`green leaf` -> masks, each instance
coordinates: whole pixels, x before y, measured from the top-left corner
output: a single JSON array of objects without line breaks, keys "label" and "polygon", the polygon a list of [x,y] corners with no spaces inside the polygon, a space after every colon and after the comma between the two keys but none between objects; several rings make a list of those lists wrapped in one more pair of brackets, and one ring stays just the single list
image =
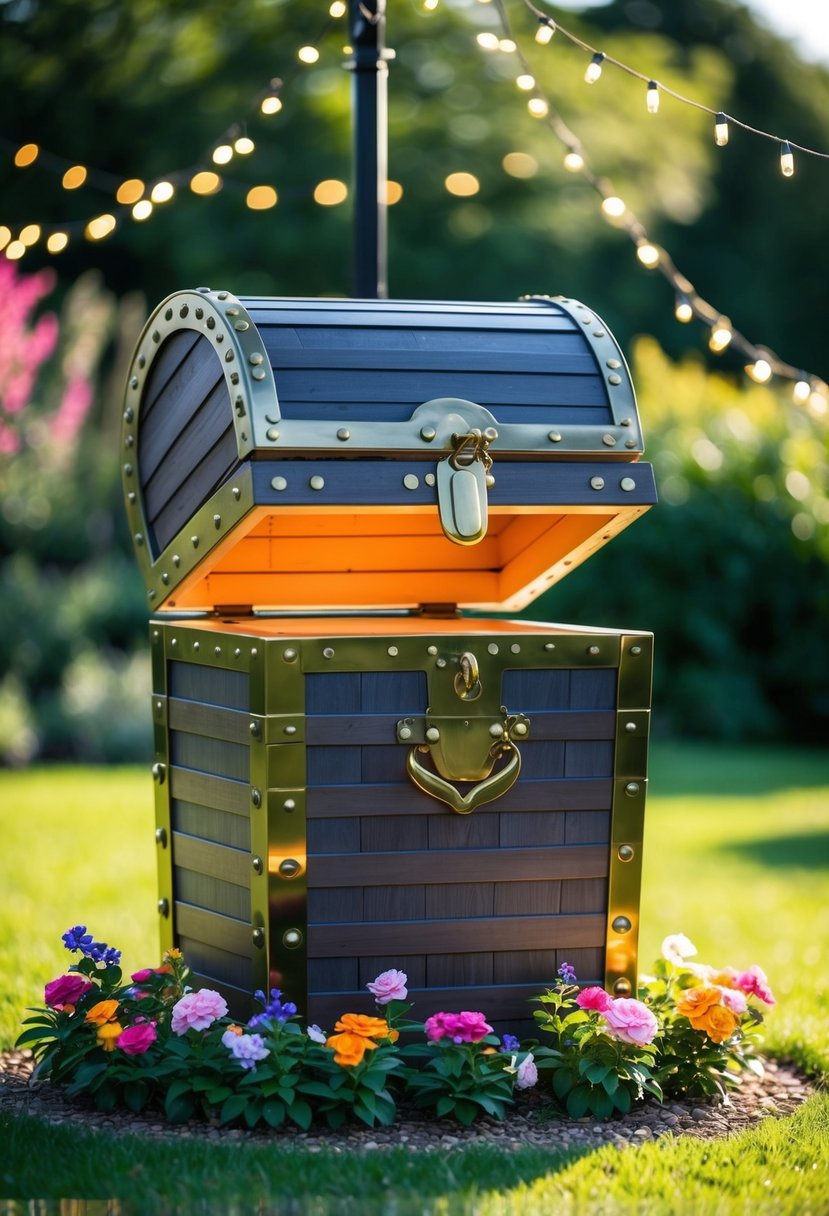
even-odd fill
[{"label": "green leaf", "polygon": [[612,1096],[613,1105],[618,1112],[624,1114],[630,1111],[632,1103],[632,1097],[629,1089],[621,1085]]},{"label": "green leaf", "polygon": [[591,1064],[586,1071],[586,1078],[593,1084],[599,1085],[603,1082],[605,1078],[611,1070],[606,1066],[599,1064]]},{"label": "green leaf", "polygon": [[376,1120],[376,1110],[373,1104],[370,1107],[364,1100],[358,1099],[353,1103],[353,1111],[356,1117],[370,1127],[374,1127]]},{"label": "green leaf", "polygon": [[566,1108],[571,1118],[577,1119],[582,1117],[587,1113],[590,1096],[590,1090],[585,1086],[579,1085],[568,1094],[566,1101]]},{"label": "green leaf", "polygon": [[281,1126],[284,1122],[286,1112],[284,1104],[274,1099],[268,1099],[263,1103],[262,1112],[265,1122],[270,1126],[274,1128]]},{"label": "green leaf", "polygon": [[292,1103],[288,1109],[288,1114],[292,1121],[303,1130],[308,1130],[312,1121],[312,1108],[309,1104],[301,1100],[297,1100]]},{"label": "green leaf", "polygon": [[217,1086],[207,1090],[205,1096],[210,1104],[217,1106],[224,1102],[229,1095],[233,1092],[228,1086]]},{"label": "green leaf", "polygon": [[169,1122],[176,1123],[185,1122],[195,1114],[195,1106],[189,1093],[180,1093],[171,1098],[169,1090],[165,1098],[165,1115]]},{"label": "green leaf", "polygon": [[478,1112],[475,1104],[463,1099],[459,1099],[455,1104],[455,1116],[461,1124],[469,1127],[476,1117]]},{"label": "green leaf", "polygon": [[448,1095],[442,1095],[438,1100],[435,1106],[436,1113],[438,1117],[443,1117],[451,1113],[455,1107],[454,1099]]},{"label": "green leaf", "polygon": [[297,1090],[307,1095],[330,1099],[336,1098],[335,1091],[328,1085],[319,1081],[310,1080],[308,1081],[302,1081],[297,1085]]},{"label": "green leaf", "polygon": [[149,1088],[144,1082],[139,1080],[125,1084],[122,1091],[123,1100],[126,1106],[136,1114],[141,1112],[146,1105],[149,1097]]},{"label": "green leaf", "polygon": [[619,1085],[619,1078],[617,1074],[611,1070],[609,1070],[607,1075],[603,1078],[602,1083],[604,1089],[607,1094],[612,1096],[616,1091]]},{"label": "green leaf", "polygon": [[556,1096],[562,1099],[566,1098],[573,1088],[573,1080],[568,1070],[564,1068],[560,1068],[555,1073],[553,1079],[553,1089]]},{"label": "green leaf", "polygon": [[246,1094],[232,1094],[225,1101],[222,1106],[220,1114],[220,1123],[224,1124],[238,1118],[248,1103],[249,1099]]},{"label": "green leaf", "polygon": [[614,1107],[612,1098],[607,1094],[603,1088],[595,1088],[590,1096],[589,1107],[595,1116],[602,1119],[608,1118],[612,1114]]},{"label": "green leaf", "polygon": [[19,1048],[29,1043],[37,1042],[41,1041],[46,1042],[56,1038],[56,1031],[54,1027],[41,1024],[21,1033],[15,1043],[15,1047]]}]

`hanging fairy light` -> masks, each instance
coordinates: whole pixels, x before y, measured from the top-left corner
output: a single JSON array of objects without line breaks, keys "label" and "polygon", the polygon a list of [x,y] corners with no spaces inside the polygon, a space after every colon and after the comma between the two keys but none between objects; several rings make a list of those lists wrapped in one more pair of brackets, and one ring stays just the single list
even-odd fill
[{"label": "hanging fairy light", "polygon": [[215,164],[222,165],[229,163],[233,156],[234,150],[230,144],[223,143],[214,148],[212,154],[212,159]]},{"label": "hanging fairy light", "polygon": [[56,254],[61,252],[68,246],[69,240],[69,234],[63,231],[58,231],[50,234],[46,241],[46,247],[49,253]]},{"label": "hanging fairy light", "polygon": [[320,53],[316,46],[311,45],[307,45],[299,48],[297,52],[297,58],[303,63],[307,65],[312,65],[318,62],[320,57]]},{"label": "hanging fairy light", "polygon": [[715,120],[715,141],[718,146],[727,146],[729,139],[729,131],[728,120],[726,114],[722,112],[717,112]]},{"label": "hanging fairy light", "polygon": [[721,316],[712,328],[709,340],[709,346],[713,353],[721,353],[728,347],[732,340],[733,336],[733,332],[730,321],[727,317]]},{"label": "hanging fairy light", "polygon": [[255,149],[255,144],[253,140],[246,136],[242,136],[235,139],[233,146],[235,152],[241,155],[250,155]]},{"label": "hanging fairy light", "polygon": [[175,192],[175,188],[172,182],[168,180],[161,180],[152,187],[150,194],[151,201],[156,204],[161,204],[170,201],[174,196]]},{"label": "hanging fairy light", "polygon": [[688,296],[683,293],[678,293],[676,299],[674,313],[676,320],[682,323],[688,323],[694,318],[694,311]]},{"label": "hanging fairy light", "polygon": [[42,230],[39,224],[33,223],[25,226],[21,229],[18,235],[18,239],[25,247],[29,247],[37,243],[40,238]]},{"label": "hanging fairy light", "polygon": [[784,141],[781,145],[780,150],[780,165],[781,173],[786,177],[791,177],[794,173],[794,159],[791,147],[788,141]]},{"label": "hanging fairy light", "polygon": [[584,158],[577,150],[570,150],[565,155],[563,159],[564,168],[569,172],[574,173],[581,172],[585,166]]},{"label": "hanging fairy light", "polygon": [[606,57],[604,52],[595,52],[585,71],[584,77],[585,83],[592,84],[598,81],[602,74],[603,63]]},{"label": "hanging fairy light", "polygon": [[121,183],[116,192],[116,200],[123,205],[130,205],[136,203],[143,195],[145,188],[145,184],[141,179],[134,178],[128,179]]},{"label": "hanging fairy light", "polygon": [[260,106],[260,112],[267,117],[275,114],[282,110],[283,104],[280,98],[275,95],[269,95],[262,99]]},{"label": "hanging fairy light", "polygon": [[14,158],[14,162],[15,166],[20,168],[27,167],[35,162],[40,152],[39,146],[35,143],[28,143],[21,146],[16,152]]},{"label": "hanging fairy light", "polygon": [[601,206],[601,210],[606,217],[612,219],[618,219],[624,216],[627,209],[626,205],[620,197],[616,196],[608,196],[603,199]]},{"label": "hanging fairy light", "polygon": [[347,9],[347,5],[344,0],[333,0],[329,7],[329,15],[334,19],[339,19],[346,15]]},{"label": "hanging fairy light", "polygon": [[74,165],[65,171],[62,178],[62,185],[65,190],[74,190],[80,188],[86,181],[89,173],[84,165]]},{"label": "hanging fairy light", "polygon": [[646,105],[648,113],[655,114],[658,112],[660,103],[660,96],[658,83],[654,80],[648,82],[646,97]]},{"label": "hanging fairy light", "polygon": [[423,0],[423,7],[425,11],[430,12],[434,11],[438,8],[440,0]]},{"label": "hanging fairy light", "polygon": [[803,377],[795,382],[792,393],[794,402],[800,405],[805,405],[809,400],[812,389],[811,383]]},{"label": "hanging fairy light", "polygon": [[768,383],[772,377],[773,371],[771,364],[765,357],[760,356],[752,363],[746,366],[745,370],[747,374],[755,383],[762,384]]},{"label": "hanging fairy light", "polygon": [[202,170],[194,174],[189,183],[190,190],[197,195],[208,196],[216,193],[222,188],[222,179],[217,173],[207,170]]},{"label": "hanging fairy light", "polygon": [[548,45],[553,38],[556,28],[555,22],[551,18],[543,17],[538,18],[539,23],[535,35],[535,40],[540,46]]},{"label": "hanging fairy light", "polygon": [[141,199],[134,204],[131,211],[132,217],[135,221],[142,222],[149,218],[154,209],[153,203],[148,199]]},{"label": "hanging fairy light", "polygon": [[529,99],[527,103],[527,107],[528,111],[533,117],[541,119],[547,116],[549,112],[549,108],[548,104],[544,98],[536,96]]},{"label": "hanging fairy light", "polygon": [[652,269],[659,265],[660,257],[660,253],[658,247],[646,239],[642,239],[637,244],[637,248],[636,253],[639,260],[647,268]]},{"label": "hanging fairy light", "polygon": [[476,42],[481,49],[492,52],[499,50],[500,42],[499,38],[493,33],[489,31],[484,31],[476,34]]},{"label": "hanging fairy light", "polygon": [[519,89],[523,91],[530,91],[534,89],[536,85],[535,77],[528,73],[521,73],[516,79],[516,84]]},{"label": "hanging fairy light", "polygon": [[96,217],[89,221],[85,227],[85,236],[90,240],[101,240],[105,238],[115,230],[117,223],[115,216],[107,213]]}]

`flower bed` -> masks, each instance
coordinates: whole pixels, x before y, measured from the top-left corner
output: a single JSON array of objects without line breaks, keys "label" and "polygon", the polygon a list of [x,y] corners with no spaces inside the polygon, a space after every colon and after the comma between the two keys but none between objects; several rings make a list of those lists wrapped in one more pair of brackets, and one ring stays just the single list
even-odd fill
[{"label": "flower bed", "polygon": [[159,1108],[172,1123],[200,1116],[224,1124],[310,1127],[315,1121],[336,1129],[352,1118],[370,1127],[393,1124],[399,1100],[468,1126],[482,1114],[501,1119],[518,1091],[540,1085],[561,1112],[575,1119],[588,1114],[601,1119],[628,1112],[646,1097],[719,1095],[740,1084],[744,1069],[763,1073],[757,1052],[762,1012],[750,999],[775,1003],[762,970],[718,969],[689,961],[697,951],[682,934],[666,938],[654,975],[642,981],[640,999],[614,998],[598,987],[580,988],[573,968],[564,963],[554,983],[536,999],[538,1038],[521,1043],[511,1035],[495,1036],[483,1012],[435,1012],[422,1023],[412,1020],[404,972],[388,970],[367,986],[374,997],[378,1016],[344,1012],[330,1033],[301,1023],[295,1006],[277,990],[255,994],[262,1008],[243,1026],[231,1021],[223,996],[209,989],[191,990],[187,965],[178,950],[168,951],[159,967],[139,970],[124,983],[118,950],[93,940],[82,925],[64,934],[64,945],[82,958],[45,987],[45,1008],[33,1011],[16,1046],[33,1048],[38,1073],[106,1112],[121,1104],[136,1112]]}]

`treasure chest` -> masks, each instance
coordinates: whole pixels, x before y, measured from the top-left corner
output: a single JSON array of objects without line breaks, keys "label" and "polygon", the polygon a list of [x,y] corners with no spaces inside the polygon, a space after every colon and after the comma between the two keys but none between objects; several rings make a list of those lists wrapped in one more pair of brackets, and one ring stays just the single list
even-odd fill
[{"label": "treasure chest", "polygon": [[490,617],[521,610],[655,502],[629,374],[614,339],[593,311],[571,300],[542,297],[504,304],[252,299],[201,289],[175,294],[156,309],[139,340],[126,392],[122,441],[125,500],[151,610],[159,906],[163,944],[180,946],[200,982],[222,991],[239,1017],[257,988],[280,987],[309,1019],[328,1026],[343,1009],[370,1010],[365,984],[390,966],[405,970],[419,1012],[480,1008],[502,1030],[528,1026],[528,1001],[568,961],[584,982],[607,984],[617,994],[634,990],[653,639],[649,634]]}]

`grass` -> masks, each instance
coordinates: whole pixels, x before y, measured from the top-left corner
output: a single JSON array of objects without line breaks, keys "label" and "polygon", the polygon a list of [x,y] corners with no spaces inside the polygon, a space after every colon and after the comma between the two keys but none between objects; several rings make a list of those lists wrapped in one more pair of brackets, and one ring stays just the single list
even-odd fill
[{"label": "grass", "polygon": [[[401,1150],[361,1155],[331,1150],[315,1154],[281,1147],[178,1141],[168,1144],[123,1140],[6,1117],[0,1119],[0,1195],[122,1197],[135,1212],[234,1209],[259,1199],[262,1212],[435,1214],[462,1213],[490,1216],[524,1213],[703,1213],[708,1216],[766,1213],[817,1216],[829,1210],[829,1097],[820,1094],[788,1120],[769,1120],[732,1140],[712,1144],[680,1140],[621,1150],[609,1147],[583,1155],[527,1148],[510,1151],[486,1145],[427,1155]],[[665,934],[681,930],[696,941],[702,960],[741,966],[757,961],[767,970],[780,1001],[768,1020],[767,1048],[814,1071],[829,1070],[829,959],[829,757],[817,753],[662,746],[654,749],[643,883],[642,965],[646,968]],[[0,885],[7,897],[0,915],[0,1044],[13,1041],[24,1006],[38,1002],[43,984],[65,966],[59,934],[80,919],[98,936],[124,949],[127,966],[143,966],[157,954],[151,784],[145,771],[58,769],[0,774],[0,800],[5,809]]]}]

